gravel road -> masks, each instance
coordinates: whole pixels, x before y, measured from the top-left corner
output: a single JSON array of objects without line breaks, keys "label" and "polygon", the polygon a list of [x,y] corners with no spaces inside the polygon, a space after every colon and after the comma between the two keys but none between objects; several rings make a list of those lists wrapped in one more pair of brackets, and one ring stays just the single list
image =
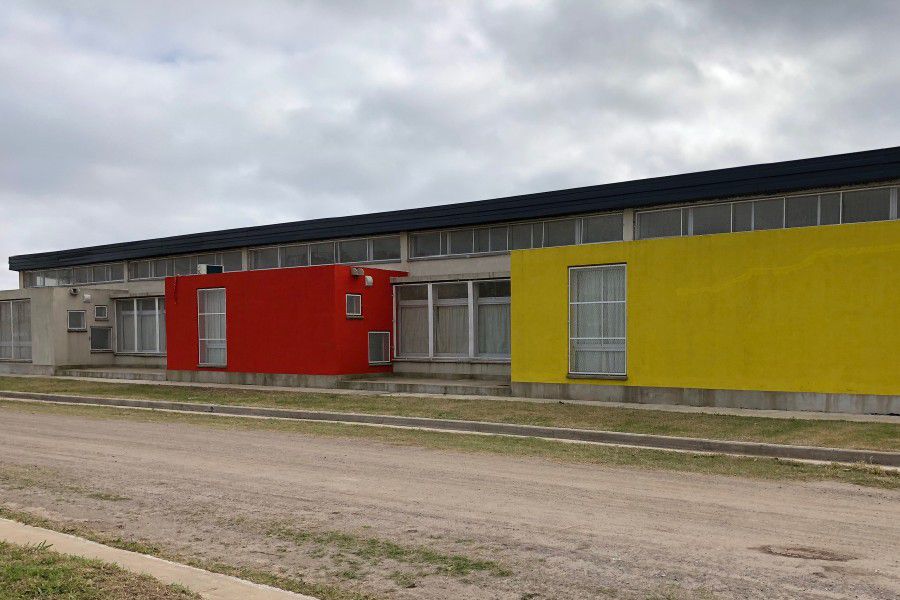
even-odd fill
[{"label": "gravel road", "polygon": [[[259,430],[229,430],[180,422],[164,423],[50,414],[27,407],[0,407],[0,501],[6,505],[127,537],[149,540],[180,552],[358,589],[380,598],[572,599],[617,598],[865,598],[900,598],[900,493],[835,483],[783,483],[678,473],[564,464],[550,461],[392,446],[380,443]],[[481,570],[467,574],[434,574],[427,562],[353,554],[334,532],[493,561],[510,570],[510,576]],[[784,557],[764,550],[798,546],[813,558]],[[291,540],[273,531],[307,532]]]}]

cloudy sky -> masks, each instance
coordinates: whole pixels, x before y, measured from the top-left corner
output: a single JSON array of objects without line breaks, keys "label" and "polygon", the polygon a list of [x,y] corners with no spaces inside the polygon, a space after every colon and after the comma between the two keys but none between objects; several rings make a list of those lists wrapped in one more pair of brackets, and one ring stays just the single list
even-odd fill
[{"label": "cloudy sky", "polygon": [[9,255],[213,229],[462,201],[720,167],[900,145],[900,3],[825,0],[749,2],[601,1],[392,2],[388,1],[252,2],[3,1],[0,13],[0,290],[17,285],[4,260]]}]

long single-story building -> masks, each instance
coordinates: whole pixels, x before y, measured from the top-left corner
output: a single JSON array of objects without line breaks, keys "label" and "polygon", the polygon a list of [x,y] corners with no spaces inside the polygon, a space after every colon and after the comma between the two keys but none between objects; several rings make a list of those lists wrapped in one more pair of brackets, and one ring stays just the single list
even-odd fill
[{"label": "long single-story building", "polygon": [[838,155],[724,169],[432,207],[234,229],[15,256],[8,263],[20,276],[19,290],[0,291],[0,373],[58,374],[74,367],[154,368],[171,380],[329,386],[359,376],[505,379],[513,396],[900,414],[900,223],[898,219],[900,147]]}]

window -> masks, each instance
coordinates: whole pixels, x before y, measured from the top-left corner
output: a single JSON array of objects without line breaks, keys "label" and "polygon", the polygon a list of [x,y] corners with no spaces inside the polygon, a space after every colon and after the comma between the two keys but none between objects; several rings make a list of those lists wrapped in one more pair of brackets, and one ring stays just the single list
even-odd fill
[{"label": "window", "polygon": [[364,239],[338,241],[339,262],[344,263],[366,262],[368,259],[368,240]]},{"label": "window", "polygon": [[569,373],[576,375],[621,376],[626,375],[626,267],[622,265],[570,268],[569,297]]},{"label": "window", "polygon": [[429,285],[404,285],[395,288],[397,303],[397,334],[398,354],[405,357],[429,356],[429,318],[428,314],[429,298]]},{"label": "window", "polygon": [[162,354],[166,353],[165,300],[161,297],[143,297],[116,300],[116,351],[125,354]]},{"label": "window", "polygon": [[390,237],[374,238],[371,241],[372,250],[371,261],[399,261],[401,257],[401,253],[400,248],[401,244],[399,235]]},{"label": "window", "polygon": [[86,331],[86,310],[67,310],[67,327],[68,331]]},{"label": "window", "polygon": [[475,297],[476,327],[476,352],[478,356],[495,357],[510,357],[510,280],[499,280],[501,281],[474,282]]},{"label": "window", "polygon": [[814,226],[819,223],[819,197],[815,195],[787,197],[785,209],[785,227],[797,227]]},{"label": "window", "polygon": [[469,356],[468,286],[466,282],[460,283],[433,284],[433,308],[434,352],[435,356]]},{"label": "window", "polygon": [[692,234],[697,235],[721,233],[731,232],[732,222],[731,204],[720,204],[718,205],[712,205],[696,206],[691,209],[691,220]]},{"label": "window", "polygon": [[510,281],[506,279],[403,285],[395,287],[397,324],[397,355],[403,358],[475,358],[508,360],[510,353]]},{"label": "window", "polygon": [[309,266],[309,246],[305,244],[300,245],[295,245],[285,246],[279,249],[280,257],[280,267],[288,267]]},{"label": "window", "polygon": [[30,300],[22,300],[0,301],[0,360],[15,360],[26,361],[32,359],[31,332],[31,323]]},{"label": "window", "polygon": [[349,318],[357,318],[362,316],[362,296],[359,294],[346,294],[346,316]]},{"label": "window", "polygon": [[638,237],[642,239],[676,236],[682,235],[683,224],[682,223],[682,209],[670,209],[668,210],[662,210],[638,213],[637,216],[637,227]]},{"label": "window", "polygon": [[469,254],[474,252],[474,238],[472,229],[449,231],[449,254]]},{"label": "window", "polygon": [[411,256],[416,257],[422,257],[437,256],[441,254],[441,236],[439,232],[429,232],[427,233],[418,233],[410,235],[411,251]]},{"label": "window", "polygon": [[321,265],[334,264],[335,260],[335,246],[334,242],[327,242],[323,243],[310,244],[310,265]]},{"label": "window", "polygon": [[226,292],[224,288],[198,290],[198,329],[199,351],[199,364],[207,366],[225,366],[227,362],[226,323]]},{"label": "window", "polygon": [[107,326],[92,326],[90,329],[90,350],[93,352],[112,352],[112,328]]},{"label": "window", "polygon": [[275,268],[279,267],[279,250],[275,247],[256,249],[250,251],[250,261],[251,269],[255,270]]},{"label": "window", "polygon": [[511,226],[510,231],[510,237],[511,249],[527,249],[532,247],[532,224],[520,224]]},{"label": "window", "polygon": [[779,198],[775,199],[759,200],[753,202],[753,230],[762,230],[775,229],[784,227],[784,199]]},{"label": "window", "polygon": [[543,243],[545,247],[572,245],[576,244],[576,219],[561,220],[544,222],[546,238]]},{"label": "window", "polygon": [[843,193],[842,222],[847,223],[887,220],[891,218],[891,189],[887,188],[862,190]]},{"label": "window", "polygon": [[104,321],[108,319],[108,306],[104,305],[96,305],[94,308],[94,320]]},{"label": "window", "polygon": [[589,217],[582,219],[582,243],[590,243],[619,241],[623,240],[624,227],[622,214],[612,214]]},{"label": "window", "polygon": [[381,365],[390,364],[390,332],[369,332],[368,337],[368,361],[370,365]]}]

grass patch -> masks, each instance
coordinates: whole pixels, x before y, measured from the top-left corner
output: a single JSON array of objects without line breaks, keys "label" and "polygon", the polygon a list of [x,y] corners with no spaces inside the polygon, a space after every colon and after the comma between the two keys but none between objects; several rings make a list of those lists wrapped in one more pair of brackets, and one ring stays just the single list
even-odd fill
[{"label": "grass patch", "polygon": [[80,486],[65,483],[63,474],[55,470],[34,466],[0,465],[0,484],[4,485],[13,489],[24,489],[37,487],[61,493],[72,493],[92,499],[112,502],[130,500],[130,498],[114,493],[84,488]]},{"label": "grass patch", "polygon": [[[74,535],[112,547],[154,556],[179,563],[298,593],[312,596],[322,600],[377,600],[374,596],[358,591],[341,588],[337,586],[307,581],[298,576],[294,577],[245,566],[237,565],[219,561],[199,560],[153,543],[141,540],[125,539],[93,530],[83,524],[73,524],[55,521],[23,511],[0,506],[0,517],[9,519],[34,526]],[[19,600],[19,596],[6,597],[2,595],[3,589],[0,585],[0,600]],[[144,597],[140,595],[124,595],[121,600]],[[80,596],[66,597],[58,600],[83,600]],[[22,600],[34,598],[44,598],[44,596],[23,596]],[[112,596],[110,600],[120,600],[119,596]],[[56,600],[55,596],[48,596],[51,600]],[[86,599],[95,600],[87,595]],[[103,596],[103,600],[109,597]]]},{"label": "grass patch", "polygon": [[114,383],[31,377],[0,377],[0,390],[83,395],[215,404],[256,406],[438,418],[591,429],[662,435],[890,451],[900,451],[900,424],[826,420],[812,420],[670,412],[561,403],[537,403],[478,399],[425,398],[199,387],[192,386]]},{"label": "grass patch", "polygon": [[759,479],[801,481],[827,480],[886,489],[900,489],[900,472],[859,465],[811,464],[768,458],[726,456],[562,442],[532,438],[475,435],[327,423],[265,419],[257,419],[100,407],[34,404],[0,400],[0,410],[15,410],[45,414],[73,415],[114,420],[124,419],[138,422],[181,423],[230,430],[258,430],[365,440],[395,445],[520,457],[532,457],[571,463],[698,473]]},{"label": "grass patch", "polygon": [[49,545],[21,546],[0,541],[0,600],[31,600],[37,598],[48,600],[128,600],[136,598],[147,600],[199,600],[201,596],[180,586],[163,584],[152,577],[131,573],[111,564],[52,552]]},{"label": "grass patch", "polygon": [[433,569],[432,573],[453,576],[464,576],[474,572],[486,572],[496,576],[509,576],[512,572],[494,561],[475,559],[456,554],[445,554],[420,546],[405,546],[386,540],[370,537],[361,537],[343,532],[333,531],[319,532],[294,529],[280,524],[269,527],[267,535],[301,546],[311,546],[314,553],[327,548],[335,550],[342,554],[349,555],[372,564],[377,564],[387,560],[418,566],[427,566]]}]

